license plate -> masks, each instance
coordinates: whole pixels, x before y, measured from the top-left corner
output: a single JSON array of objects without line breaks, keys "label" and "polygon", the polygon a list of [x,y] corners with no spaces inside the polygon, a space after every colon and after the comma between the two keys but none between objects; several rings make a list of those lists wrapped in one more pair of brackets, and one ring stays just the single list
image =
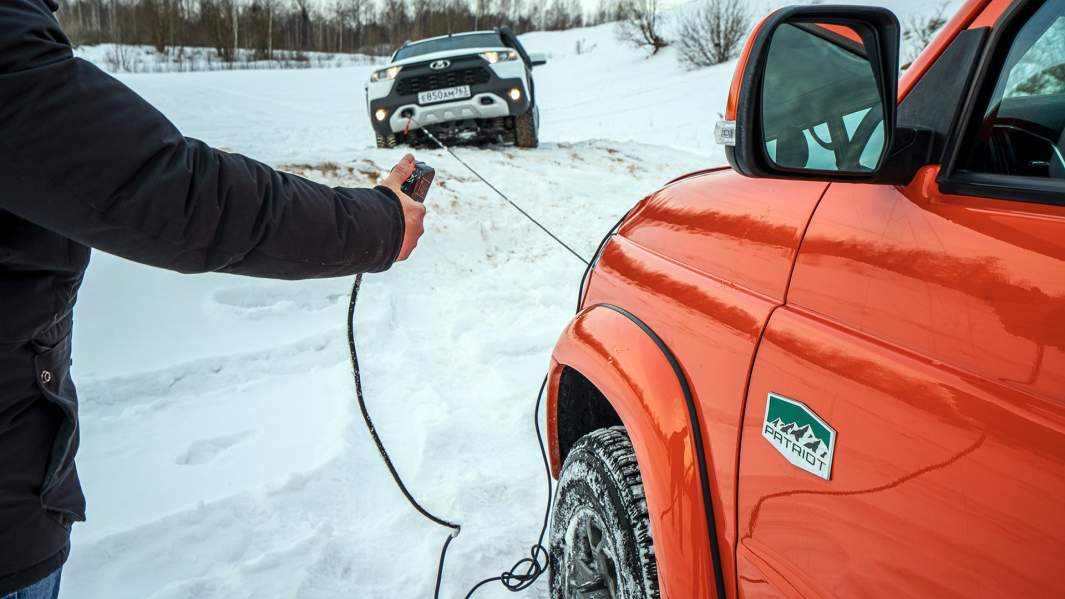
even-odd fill
[{"label": "license plate", "polygon": [[429,104],[471,97],[470,85],[459,86],[427,91],[418,93],[418,100],[419,104]]}]

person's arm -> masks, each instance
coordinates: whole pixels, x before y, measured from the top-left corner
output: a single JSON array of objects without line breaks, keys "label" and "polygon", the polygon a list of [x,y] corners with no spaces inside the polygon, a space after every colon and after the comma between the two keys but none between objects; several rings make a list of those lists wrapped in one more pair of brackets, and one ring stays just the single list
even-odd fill
[{"label": "person's arm", "polygon": [[43,0],[5,0],[0,3],[0,208],[83,244],[139,262],[183,272],[219,271],[272,278],[305,278],[387,270],[399,256],[404,240],[404,207],[393,192],[379,189],[333,189],[277,170],[242,156],[218,151],[197,140],[186,138],[160,113],[124,85],[87,62],[73,58],[69,43]]}]

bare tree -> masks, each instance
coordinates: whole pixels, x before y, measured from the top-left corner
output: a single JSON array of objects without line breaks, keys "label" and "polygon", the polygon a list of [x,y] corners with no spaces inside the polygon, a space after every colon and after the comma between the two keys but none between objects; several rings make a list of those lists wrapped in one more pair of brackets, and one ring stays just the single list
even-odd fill
[{"label": "bare tree", "polygon": [[174,13],[176,6],[174,0],[144,0],[135,14],[147,33],[151,44],[161,53],[166,51],[167,47],[173,36]]},{"label": "bare tree", "polygon": [[651,50],[652,55],[669,45],[661,31],[659,0],[624,0],[619,9],[622,19],[618,22],[617,35],[619,40],[630,44],[638,48],[645,47]]},{"label": "bare tree", "polygon": [[583,24],[583,18],[582,9],[579,0],[554,0],[549,4],[545,3],[545,7],[540,28],[544,30],[564,30],[582,26]]},{"label": "bare tree", "polygon": [[104,60],[108,68],[112,72],[126,72],[133,73],[137,71],[136,48],[133,46],[125,44],[113,44],[105,53]]},{"label": "bare tree", "polygon": [[599,4],[586,20],[586,24],[591,25],[596,25],[611,22],[620,21],[624,16],[622,10],[622,4],[615,0],[599,0]]},{"label": "bare tree", "polygon": [[266,35],[267,43],[266,60],[273,60],[274,51],[273,50],[273,28],[274,14],[276,10],[275,0],[265,0],[264,4],[267,14],[267,33]]},{"label": "bare tree", "polygon": [[906,24],[902,37],[906,45],[904,68],[908,67],[921,53],[929,44],[938,32],[946,23],[944,15],[947,3],[943,1],[937,5],[933,12],[922,15],[917,15],[910,18]]},{"label": "bare tree", "polygon": [[229,63],[235,59],[234,46],[234,23],[232,23],[236,7],[234,0],[220,0],[216,1],[200,0],[200,18],[207,32],[208,45],[216,50],[217,54],[224,62]]},{"label": "bare tree", "polygon": [[678,25],[676,45],[682,62],[693,68],[709,66],[725,62],[738,56],[751,21],[750,9],[743,0],[703,0],[683,14]]},{"label": "bare tree", "polygon": [[232,55],[235,59],[238,56],[240,47],[239,42],[239,34],[240,16],[238,4],[234,1],[231,7],[232,42]]}]

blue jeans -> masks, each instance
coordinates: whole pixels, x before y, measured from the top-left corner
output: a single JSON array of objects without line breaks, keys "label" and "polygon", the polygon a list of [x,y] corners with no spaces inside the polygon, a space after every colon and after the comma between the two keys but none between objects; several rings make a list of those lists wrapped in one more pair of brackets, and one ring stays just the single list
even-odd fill
[{"label": "blue jeans", "polygon": [[57,599],[59,594],[60,584],[61,568],[55,571],[44,579],[27,587],[1,597],[0,599]]}]

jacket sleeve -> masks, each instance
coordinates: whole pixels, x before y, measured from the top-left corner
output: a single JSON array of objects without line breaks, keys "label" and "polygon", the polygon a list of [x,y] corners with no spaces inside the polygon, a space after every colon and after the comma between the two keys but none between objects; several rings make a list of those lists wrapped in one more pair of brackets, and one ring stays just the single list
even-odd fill
[{"label": "jacket sleeve", "polygon": [[295,279],[387,270],[395,260],[402,245],[404,218],[398,199],[389,190],[330,188],[271,168],[245,157],[216,150],[197,140],[186,138],[161,114],[127,87],[87,62],[73,58],[70,46],[44,0],[5,0],[0,3],[0,208],[80,243],[139,262],[187,273],[218,271],[273,278]]}]

